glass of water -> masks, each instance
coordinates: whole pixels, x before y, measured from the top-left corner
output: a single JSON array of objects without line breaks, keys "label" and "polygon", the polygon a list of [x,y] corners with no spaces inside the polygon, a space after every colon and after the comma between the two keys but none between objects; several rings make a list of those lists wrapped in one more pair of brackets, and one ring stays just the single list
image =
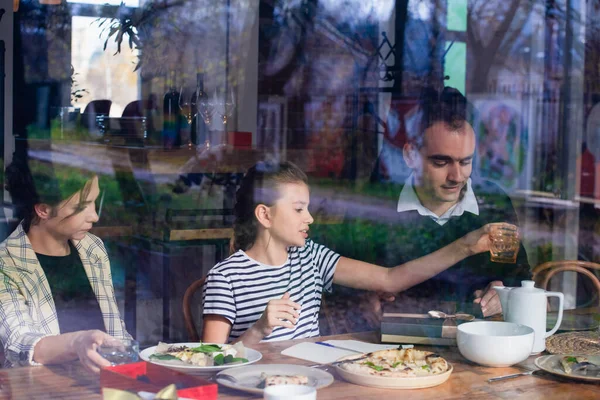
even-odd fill
[{"label": "glass of water", "polygon": [[130,339],[124,339],[112,338],[109,340],[105,341],[102,345],[98,346],[97,351],[101,356],[110,362],[112,366],[116,365],[129,363],[138,361],[139,357],[139,344],[136,340]]}]

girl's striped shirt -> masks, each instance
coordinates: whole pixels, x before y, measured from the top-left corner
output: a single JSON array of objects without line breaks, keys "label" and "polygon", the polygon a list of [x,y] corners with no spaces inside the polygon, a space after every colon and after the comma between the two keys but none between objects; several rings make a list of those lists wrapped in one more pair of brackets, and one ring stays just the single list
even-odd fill
[{"label": "girl's striped shirt", "polygon": [[216,314],[224,317],[232,323],[229,339],[231,341],[239,337],[260,318],[270,300],[279,299],[288,291],[291,300],[301,305],[299,320],[293,329],[277,327],[262,341],[286,340],[319,336],[319,312],[323,290],[331,292],[334,273],[340,255],[331,250],[308,239],[304,247],[288,247],[288,258],[282,266],[272,266],[263,264],[251,258],[241,249],[211,269],[207,277],[203,293],[203,315]]}]

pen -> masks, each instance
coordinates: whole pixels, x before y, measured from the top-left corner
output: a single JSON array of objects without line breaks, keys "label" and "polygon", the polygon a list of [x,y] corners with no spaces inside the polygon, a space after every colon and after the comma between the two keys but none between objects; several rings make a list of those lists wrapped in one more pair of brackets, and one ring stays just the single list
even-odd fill
[{"label": "pen", "polygon": [[335,348],[343,350],[350,351],[357,353],[363,353],[363,352],[356,350],[339,346],[336,346],[329,343],[323,342],[315,342],[316,344],[323,345],[323,346]]}]

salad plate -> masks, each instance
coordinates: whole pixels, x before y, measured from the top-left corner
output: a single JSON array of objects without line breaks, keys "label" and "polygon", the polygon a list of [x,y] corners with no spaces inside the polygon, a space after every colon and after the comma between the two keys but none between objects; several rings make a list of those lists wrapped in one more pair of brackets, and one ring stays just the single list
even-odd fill
[{"label": "salad plate", "polygon": [[186,342],[169,344],[163,343],[147,348],[140,352],[140,358],[145,361],[153,363],[173,369],[185,373],[199,375],[208,375],[220,371],[247,365],[257,362],[262,358],[262,354],[255,350],[245,347],[240,342],[234,345],[196,342]]}]

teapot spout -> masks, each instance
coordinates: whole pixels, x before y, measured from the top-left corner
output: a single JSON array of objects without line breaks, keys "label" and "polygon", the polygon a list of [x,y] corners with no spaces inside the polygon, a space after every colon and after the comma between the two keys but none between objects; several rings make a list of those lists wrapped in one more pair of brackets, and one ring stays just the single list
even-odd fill
[{"label": "teapot spout", "polygon": [[509,296],[511,289],[514,289],[511,287],[499,286],[493,286],[493,288],[496,292],[498,295],[500,299],[502,310],[503,315],[505,319],[508,313],[508,303]]}]

